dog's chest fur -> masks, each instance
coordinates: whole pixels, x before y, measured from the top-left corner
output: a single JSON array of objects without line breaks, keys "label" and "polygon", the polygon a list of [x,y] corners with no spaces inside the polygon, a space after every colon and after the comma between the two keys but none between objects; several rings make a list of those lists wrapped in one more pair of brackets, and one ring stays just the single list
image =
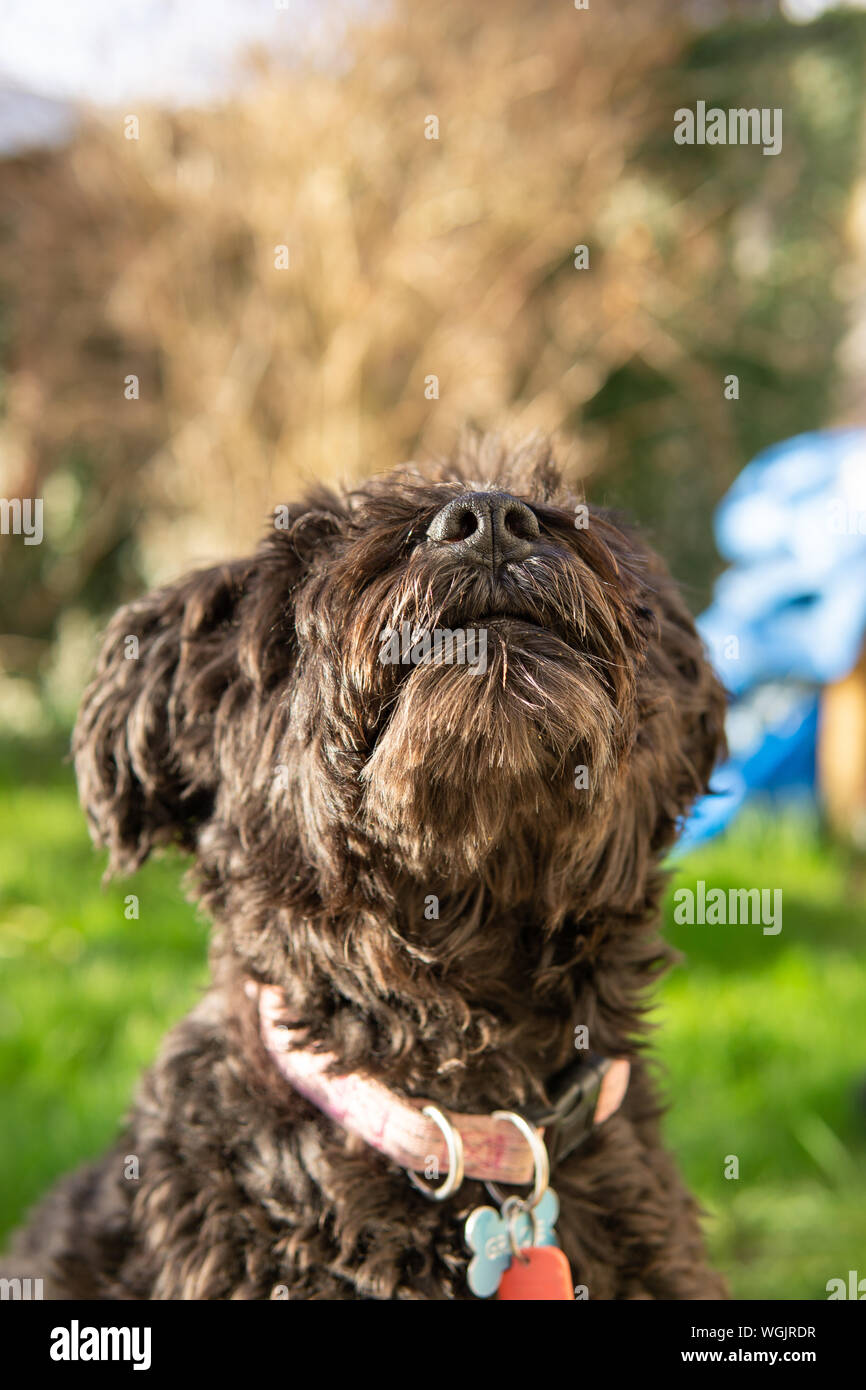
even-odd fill
[{"label": "dog's chest fur", "polygon": [[[182,1299],[473,1299],[466,1283],[465,1219],[474,1207],[490,1201],[481,1183],[467,1181],[456,1198],[438,1206],[412,1189],[404,1171],[349,1136],[279,1082],[281,1105],[248,1058],[231,1049],[225,998],[214,991],[167,1038],[158,1065],[145,1076],[127,1135],[101,1162],[67,1179],[66,1192],[79,1213],[74,1232],[56,1221],[49,1198],[42,1235],[51,1227],[49,1284],[56,1297],[73,1287],[82,1297]],[[579,1296],[597,1299],[720,1297],[723,1282],[704,1268],[693,1203],[681,1193],[675,1168],[658,1144],[653,1104],[642,1065],[636,1064],[625,1106],[551,1175],[562,1206],[557,1232],[571,1265]],[[139,1157],[138,1180],[128,1179],[131,1157]]]}]

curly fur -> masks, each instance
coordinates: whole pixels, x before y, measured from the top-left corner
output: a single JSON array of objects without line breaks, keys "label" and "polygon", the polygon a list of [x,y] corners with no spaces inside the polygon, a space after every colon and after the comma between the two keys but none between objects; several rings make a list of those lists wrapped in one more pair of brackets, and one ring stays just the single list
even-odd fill
[{"label": "curly fur", "polygon": [[[122,609],[112,622],[73,737],[80,792],[97,843],[109,847],[111,871],[131,872],[159,845],[174,842],[192,855],[195,893],[214,921],[212,989],[173,1033],[144,1081],[126,1132],[114,1151],[58,1186],[17,1239],[9,1266],[44,1277],[56,1297],[180,1299],[268,1299],[283,1285],[291,1298],[467,1299],[462,1219],[485,1195],[473,1181],[440,1208],[412,1189],[403,1170],[351,1138],[289,1089],[265,1056],[242,984],[247,976],[284,987],[290,1018],[350,1069],[363,1069],[398,1089],[467,1112],[544,1100],[545,1079],[573,1057],[573,1028],[586,1024],[594,1051],[634,1062],[625,1105],[555,1172],[561,1243],[592,1299],[721,1297],[723,1282],[706,1267],[696,1210],[659,1138],[659,1106],[645,1057],[647,989],[670,959],[657,933],[663,858],[691,801],[704,790],[723,741],[724,698],[665,566],[633,532],[599,509],[576,528],[575,503],[546,445],[510,449],[488,436],[434,468],[406,467],[339,496],[321,489],[293,508],[252,557],[194,574]],[[531,557],[491,573],[426,540],[428,523],[451,496],[494,485],[530,503],[542,531]],[[384,666],[379,659],[381,631],[407,620],[419,628],[486,626],[490,664],[482,677],[456,665]],[[138,1155],[140,1179],[125,1179],[123,1157]],[[139,638],[139,659],[124,658],[126,636]],[[587,766],[589,787],[575,790],[575,766]],[[438,920],[424,913],[429,894],[439,897]]]}]

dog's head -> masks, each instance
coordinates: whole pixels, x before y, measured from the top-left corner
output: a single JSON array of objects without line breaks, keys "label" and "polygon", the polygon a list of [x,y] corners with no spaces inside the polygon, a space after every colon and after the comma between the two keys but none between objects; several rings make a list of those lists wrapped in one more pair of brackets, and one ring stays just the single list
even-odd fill
[{"label": "dog's head", "polygon": [[511,452],[490,438],[436,469],[404,468],[340,496],[321,491],[299,506],[276,510],[274,528],[253,557],[198,573],[122,609],[108,630],[97,676],[85,696],[74,743],[82,801],[115,869],[133,869],[160,842],[174,841],[195,854],[209,906],[227,915],[241,889],[264,921],[268,905],[354,902],[370,909],[410,881],[426,892],[458,894],[479,881],[512,904],[531,899],[589,909],[608,900],[627,911],[640,902],[648,869],[675,837],[677,821],[706,783],[722,741],[723,699],[685,608],[660,560],[633,534],[568,492],[547,450],[534,444]]}]

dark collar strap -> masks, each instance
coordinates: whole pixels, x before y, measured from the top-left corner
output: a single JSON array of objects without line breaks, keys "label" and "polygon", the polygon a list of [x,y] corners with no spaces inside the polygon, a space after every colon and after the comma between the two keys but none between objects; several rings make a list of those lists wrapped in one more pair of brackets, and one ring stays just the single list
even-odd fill
[{"label": "dark collar strap", "polygon": [[629,1063],[623,1059],[615,1060],[591,1053],[564,1068],[554,1076],[548,1087],[550,1106],[533,1108],[525,1112],[527,1119],[536,1126],[543,1127],[551,1166],[561,1162],[584,1142],[594,1128],[618,1108],[627,1088],[629,1076]]}]

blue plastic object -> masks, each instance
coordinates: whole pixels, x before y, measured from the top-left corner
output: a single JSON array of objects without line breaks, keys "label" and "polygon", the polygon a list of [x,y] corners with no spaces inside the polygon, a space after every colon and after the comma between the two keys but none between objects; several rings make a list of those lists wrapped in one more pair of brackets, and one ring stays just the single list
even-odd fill
[{"label": "blue plastic object", "polygon": [[844,676],[856,664],[866,636],[866,430],[825,430],[800,436],[762,452],[744,469],[718,507],[715,528],[719,550],[733,565],[717,581],[713,602],[697,622],[720,677],[733,698],[727,721],[732,757],[713,776],[714,794],[701,800],[684,828],[679,851],[720,832],[747,802],[758,796],[814,795],[818,704],[821,687]]}]

